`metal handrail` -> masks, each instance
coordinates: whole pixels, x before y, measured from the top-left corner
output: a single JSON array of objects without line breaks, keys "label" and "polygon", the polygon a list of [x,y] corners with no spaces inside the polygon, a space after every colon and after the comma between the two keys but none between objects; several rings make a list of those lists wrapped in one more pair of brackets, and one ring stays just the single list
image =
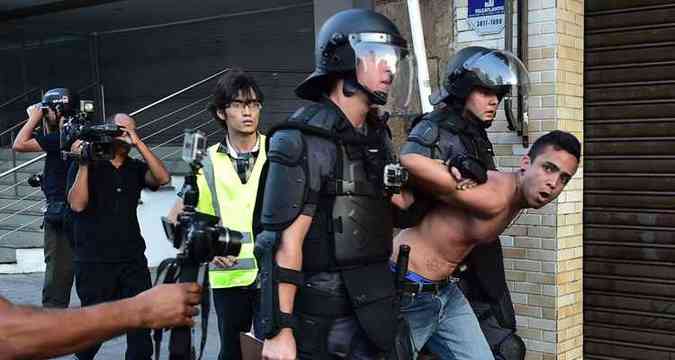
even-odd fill
[{"label": "metal handrail", "polygon": [[173,111],[169,113],[156,118],[136,128],[136,130],[139,130],[145,127],[153,124],[160,120],[162,120],[166,118],[174,115],[192,106],[209,98],[211,96],[206,96],[182,107]]},{"label": "metal handrail", "polygon": [[151,134],[147,135],[142,138],[142,140],[145,140],[160,134],[176,126],[194,118],[199,115],[207,111],[205,110],[201,110],[184,118],[180,120],[176,121],[170,125],[159,130]]},{"label": "metal handrail", "polygon": [[[154,150],[171,142],[185,135],[183,134],[179,134],[162,143],[161,143],[150,148],[152,150]],[[207,125],[213,121],[213,119],[211,119],[193,128],[195,130],[197,130]]]},{"label": "metal handrail", "polygon": [[2,194],[11,190],[21,185],[22,184],[27,184],[27,180],[32,176],[30,175],[22,179],[20,180],[22,181],[18,181],[14,184],[9,186],[2,190],[0,190],[0,194]]},{"label": "metal handrail", "polygon": [[5,131],[0,132],[0,138],[8,133],[9,133],[17,128],[22,126],[25,124],[26,120],[22,120],[17,123],[13,125],[9,128],[4,130]]},{"label": "metal handrail", "polygon": [[18,203],[29,198],[31,196],[42,190],[38,189],[37,189],[11,203],[6,205],[1,208],[0,207],[0,211],[2,211],[9,208]]},{"label": "metal handrail", "polygon": [[[213,74],[188,86],[169,95],[161,99],[130,113],[129,116],[134,116],[143,112],[157,105],[162,103],[198,86],[215,78],[232,69],[228,67]],[[12,174],[32,164],[45,158],[46,154],[44,153],[32,159],[31,159],[24,163],[15,167],[4,172],[0,173],[0,179],[4,177]]]},{"label": "metal handrail", "polygon": [[[12,230],[0,236],[0,240],[1,240],[7,237],[12,234],[22,230],[23,229],[33,224],[43,220],[41,217],[39,217],[35,219]],[[0,248],[11,248],[9,249],[15,248],[15,247],[4,245],[0,245]]]},{"label": "metal handrail", "polygon": [[37,88],[33,88],[17,96],[16,96],[1,104],[0,105],[0,109],[17,101],[36,91],[40,90],[42,89]]},{"label": "metal handrail", "polygon": [[14,212],[11,214],[1,219],[0,220],[0,224],[1,224],[5,221],[10,219],[20,214],[25,211],[35,207],[39,205],[43,205],[43,203],[46,203],[46,200],[42,200],[38,202],[25,208]]},{"label": "metal handrail", "polygon": [[[182,147],[179,149],[164,155],[160,158],[160,160],[164,160],[178,153],[183,151]],[[220,131],[221,131],[221,129],[217,129],[213,131],[206,135],[206,137],[208,137]],[[183,135],[182,133],[181,135],[171,138],[168,142],[172,141]],[[203,127],[206,123],[211,122],[211,119],[204,124],[199,125],[196,129]],[[164,145],[162,144],[155,146],[158,147]],[[151,148],[154,149],[155,147]]]},{"label": "metal handrail", "polygon": [[226,68],[217,72],[212,75],[176,92],[165,97],[155,102],[148,105],[129,114],[129,116],[134,116],[165,101],[170,99],[187,91],[191,89],[217,77],[226,72],[231,70],[231,68]]}]

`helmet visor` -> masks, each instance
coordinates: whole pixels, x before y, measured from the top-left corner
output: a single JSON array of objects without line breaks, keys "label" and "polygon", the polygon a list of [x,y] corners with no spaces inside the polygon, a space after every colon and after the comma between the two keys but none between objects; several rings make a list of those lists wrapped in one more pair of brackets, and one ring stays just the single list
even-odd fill
[{"label": "helmet visor", "polygon": [[412,97],[412,90],[414,82],[414,63],[404,43],[387,34],[378,34],[369,33],[365,34],[358,34],[350,36],[350,42],[355,54],[355,60],[356,78],[360,85],[380,100],[378,105],[385,105],[395,111],[410,104]]},{"label": "helmet visor", "polygon": [[520,60],[508,51],[499,50],[488,53],[481,56],[468,59],[463,66],[467,71],[471,72],[484,84],[489,87],[499,88],[504,86],[507,87],[519,87],[525,89],[529,89],[529,78],[527,69]]},{"label": "helmet visor", "polygon": [[529,81],[528,71],[525,66],[518,58],[508,51],[500,50],[496,50],[476,57],[470,58],[464,63],[464,68],[479,80],[483,85],[496,91],[499,97],[504,100],[505,111],[510,123],[513,122],[512,126],[519,131],[524,128],[524,124],[516,124],[518,119],[527,119],[528,105]]}]

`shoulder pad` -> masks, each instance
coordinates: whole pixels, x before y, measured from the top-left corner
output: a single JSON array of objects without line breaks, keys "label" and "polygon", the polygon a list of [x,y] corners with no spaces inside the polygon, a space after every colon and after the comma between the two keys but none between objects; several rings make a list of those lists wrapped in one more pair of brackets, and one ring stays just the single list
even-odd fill
[{"label": "shoulder pad", "polygon": [[455,111],[449,108],[441,108],[443,109],[438,109],[430,113],[424,115],[423,120],[427,120],[434,123],[439,127],[446,130],[456,133],[461,131],[463,127],[463,123],[462,120]]},{"label": "shoulder pad", "polygon": [[270,139],[268,154],[268,159],[273,162],[278,162],[283,164],[292,165],[298,164],[303,154],[304,146],[304,142],[300,130],[296,129],[281,129],[273,134]]},{"label": "shoulder pad", "polygon": [[327,105],[323,104],[313,104],[308,106],[307,106],[300,109],[293,114],[289,120],[290,123],[301,123],[308,127],[332,133],[336,127],[340,119],[340,115],[334,109]]},{"label": "shoulder pad", "polygon": [[335,110],[324,104],[312,104],[299,109],[285,121],[274,126],[267,132],[271,136],[278,131],[285,129],[295,129],[305,134],[318,136],[326,138],[334,138],[336,133],[336,127],[340,120],[340,116]]},{"label": "shoulder pad", "polygon": [[426,119],[421,119],[417,125],[413,128],[408,136],[408,140],[419,144],[428,147],[432,146],[438,139],[439,132],[438,131],[438,124],[433,122]]}]

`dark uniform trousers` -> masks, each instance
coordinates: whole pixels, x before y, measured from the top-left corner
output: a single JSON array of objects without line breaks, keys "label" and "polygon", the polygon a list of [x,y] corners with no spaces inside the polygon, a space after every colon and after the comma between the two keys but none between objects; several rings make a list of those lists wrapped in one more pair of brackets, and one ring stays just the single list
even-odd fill
[{"label": "dark uniform trousers", "polygon": [[[144,257],[134,261],[113,263],[97,262],[75,262],[75,273],[77,294],[81,300],[82,306],[87,306],[132,297],[150,288],[152,283],[147,265],[147,261]],[[150,360],[153,352],[153,347],[149,329],[132,330],[126,334],[127,343],[126,360]],[[75,355],[80,360],[93,360],[101,345],[100,343]]]},{"label": "dark uniform trousers", "polygon": [[223,288],[213,289],[213,293],[214,307],[217,314],[218,327],[220,335],[220,351],[218,357],[219,360],[238,360],[242,358],[239,335],[240,332],[247,332],[250,330],[256,308],[259,303],[259,290],[255,286],[243,287]]}]

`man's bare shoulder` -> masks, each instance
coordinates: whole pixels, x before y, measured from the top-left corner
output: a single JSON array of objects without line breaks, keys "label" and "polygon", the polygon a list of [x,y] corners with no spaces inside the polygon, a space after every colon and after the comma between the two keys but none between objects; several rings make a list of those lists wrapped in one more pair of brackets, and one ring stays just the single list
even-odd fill
[{"label": "man's bare shoulder", "polygon": [[488,178],[486,183],[490,186],[497,187],[505,187],[505,188],[509,187],[513,187],[515,183],[515,178],[513,173],[509,172],[503,172],[491,170],[488,170]]},{"label": "man's bare shoulder", "polygon": [[510,172],[502,172],[489,170],[488,173],[488,177],[487,182],[483,185],[489,188],[489,193],[491,194],[493,206],[502,210],[508,207],[516,188],[516,177],[514,173]]}]

